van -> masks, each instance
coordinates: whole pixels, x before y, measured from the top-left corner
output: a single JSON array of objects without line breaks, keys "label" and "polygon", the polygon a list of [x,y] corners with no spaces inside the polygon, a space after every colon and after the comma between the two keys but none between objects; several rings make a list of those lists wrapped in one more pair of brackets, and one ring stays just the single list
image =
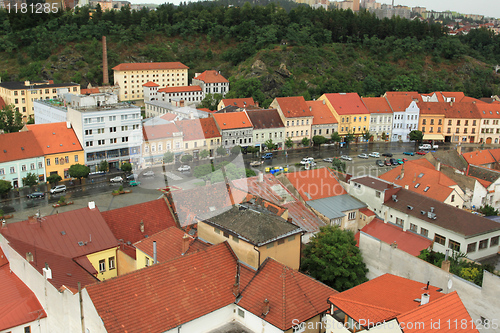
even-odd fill
[{"label": "van", "polygon": [[272,159],[273,157],[273,153],[270,152],[265,154],[262,156],[262,159]]},{"label": "van", "polygon": [[50,189],[50,192],[51,194],[58,193],[66,191],[66,186],[64,185],[58,185]]}]

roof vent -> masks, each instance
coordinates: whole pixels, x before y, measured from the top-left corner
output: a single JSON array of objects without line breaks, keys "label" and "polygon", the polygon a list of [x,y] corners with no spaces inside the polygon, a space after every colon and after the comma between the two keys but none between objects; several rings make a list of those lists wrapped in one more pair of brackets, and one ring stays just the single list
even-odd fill
[{"label": "roof vent", "polygon": [[430,212],[434,212],[434,207],[430,207]]},{"label": "roof vent", "polygon": [[24,147],[20,147],[22,148],[20,149],[24,151]]},{"label": "roof vent", "polygon": [[430,219],[436,219],[436,214],[430,211],[427,213],[427,217]]},{"label": "roof vent", "polygon": [[418,177],[421,178],[424,176],[424,173],[420,173]]},{"label": "roof vent", "polygon": [[85,245],[84,242],[80,241],[79,240],[78,245],[81,246]]},{"label": "roof vent", "polygon": [[398,202],[397,195],[392,195],[392,199],[394,202]]},{"label": "roof vent", "polygon": [[57,133],[54,132],[51,134],[55,135]]},{"label": "roof vent", "polygon": [[4,153],[8,153],[7,152],[4,148]]},{"label": "roof vent", "polygon": [[425,293],[421,295],[421,300],[420,305],[424,305],[428,303],[429,303],[430,297],[431,296],[427,293]]},{"label": "roof vent", "polygon": [[409,205],[406,207],[410,210],[413,210],[413,206]]},{"label": "roof vent", "polygon": [[61,231],[61,235],[66,235],[66,233],[63,229],[63,231]]},{"label": "roof vent", "polygon": [[424,215],[427,213],[423,210],[421,210],[421,214]]}]

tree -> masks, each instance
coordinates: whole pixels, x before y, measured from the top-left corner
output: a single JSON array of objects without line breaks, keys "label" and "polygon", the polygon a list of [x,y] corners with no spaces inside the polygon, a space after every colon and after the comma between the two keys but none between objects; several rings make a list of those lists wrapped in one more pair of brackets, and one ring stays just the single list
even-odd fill
[{"label": "tree", "polygon": [[192,161],[193,160],[193,156],[190,154],[184,154],[183,156],[182,154],[181,161],[183,163],[188,163]]},{"label": "tree", "polygon": [[248,146],[246,150],[247,150],[247,152],[252,154],[252,157],[255,156],[255,153],[259,152],[259,148],[258,148],[254,146]]},{"label": "tree", "polygon": [[366,141],[371,140],[369,139],[373,137],[373,135],[368,131],[370,130],[366,130],[362,135],[364,140]]},{"label": "tree", "polygon": [[327,138],[323,136],[317,135],[315,136],[313,136],[312,140],[314,145],[317,145],[319,147],[319,151],[321,147],[321,144],[323,144],[327,142]]},{"label": "tree", "polygon": [[213,111],[216,110],[218,105],[222,98],[222,94],[210,94],[209,92],[201,102],[199,106],[199,108],[207,108]]},{"label": "tree", "polygon": [[483,206],[479,209],[479,213],[480,212],[486,216],[495,216],[499,214],[499,211],[493,207],[487,204]]},{"label": "tree", "polygon": [[414,130],[409,133],[409,137],[410,141],[415,141],[416,146],[417,145],[421,143],[423,139],[423,134],[421,131],[417,130]]},{"label": "tree", "polygon": [[230,149],[230,154],[233,155],[237,155],[241,153],[242,149],[242,147],[238,145],[235,146]]},{"label": "tree", "polygon": [[0,130],[2,130],[6,133],[18,132],[23,126],[22,116],[20,112],[15,109],[14,105],[5,105],[0,111]]},{"label": "tree", "polygon": [[124,162],[126,163],[122,163],[121,168],[121,170],[127,173],[130,173],[132,170],[132,164],[128,162]]},{"label": "tree", "polygon": [[204,158],[203,159],[208,157],[210,154],[210,152],[206,149],[202,150],[199,154],[200,158]]},{"label": "tree", "polygon": [[10,181],[2,180],[0,180],[0,195],[3,195],[7,193],[12,189],[12,185]]},{"label": "tree", "polygon": [[251,169],[245,168],[246,178],[252,177],[257,175],[256,174],[255,171]]},{"label": "tree", "polygon": [[62,180],[62,177],[56,173],[51,174],[48,178],[47,176],[47,181],[51,184],[57,184],[57,182]]},{"label": "tree", "polygon": [[212,165],[210,164],[203,164],[198,166],[193,169],[193,176],[196,178],[202,178],[208,175],[214,171]]},{"label": "tree", "polygon": [[23,186],[27,186],[30,187],[38,184],[38,176],[34,173],[29,173],[22,179],[23,183]]},{"label": "tree", "polygon": [[71,177],[79,179],[81,185],[81,179],[83,178],[87,178],[90,172],[90,168],[87,166],[79,164],[73,164],[75,165],[71,165],[68,171]]},{"label": "tree", "polygon": [[310,139],[306,137],[304,137],[301,142],[303,146],[309,146],[310,144]]},{"label": "tree", "polygon": [[311,240],[305,248],[301,266],[301,271],[322,282],[340,292],[344,291],[367,281],[366,275],[368,271],[363,261],[360,251],[356,246],[356,242],[353,231],[342,230],[337,226],[320,227],[320,232],[313,236]]},{"label": "tree", "polygon": [[291,138],[287,138],[285,141],[285,146],[288,148],[292,148],[293,146],[293,140],[292,142]]},{"label": "tree", "polygon": [[227,151],[226,150],[223,146],[219,146],[216,150],[217,155],[222,157],[223,156],[227,155]]},{"label": "tree", "polygon": [[168,151],[165,154],[164,152],[163,159],[163,163],[168,164],[173,162],[174,160],[174,154],[172,152]]},{"label": "tree", "polygon": [[100,162],[99,167],[99,171],[104,172],[108,171],[109,165],[107,161],[105,160],[104,160]]},{"label": "tree", "polygon": [[335,170],[339,172],[344,173],[346,172],[346,163],[343,161],[337,158],[334,158],[332,162],[332,168]]},{"label": "tree", "polygon": [[387,140],[387,136],[385,132],[382,132],[382,133],[381,137],[383,141],[386,141]]},{"label": "tree", "polygon": [[341,142],[342,139],[338,132],[333,132],[331,135],[331,141],[333,142],[337,142],[337,143]]},{"label": "tree", "polygon": [[272,139],[268,139],[264,144],[267,149],[270,150],[275,150],[277,147],[278,146],[274,143],[273,143]]},{"label": "tree", "polygon": [[354,141],[355,136],[354,133],[348,132],[346,136],[344,137],[344,141],[345,141],[348,146],[350,142]]}]

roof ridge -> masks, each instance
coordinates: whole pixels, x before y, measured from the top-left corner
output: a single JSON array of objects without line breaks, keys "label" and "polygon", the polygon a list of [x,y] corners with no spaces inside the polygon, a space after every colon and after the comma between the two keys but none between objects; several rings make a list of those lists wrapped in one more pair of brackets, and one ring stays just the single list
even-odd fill
[{"label": "roof ridge", "polygon": [[349,299],[341,298],[334,295],[335,296],[330,296],[329,300],[333,299],[337,299],[341,301],[348,302],[364,306],[369,307],[376,309],[382,310],[390,312],[397,313],[395,310],[382,307],[378,306],[372,304],[364,303],[357,301]]}]

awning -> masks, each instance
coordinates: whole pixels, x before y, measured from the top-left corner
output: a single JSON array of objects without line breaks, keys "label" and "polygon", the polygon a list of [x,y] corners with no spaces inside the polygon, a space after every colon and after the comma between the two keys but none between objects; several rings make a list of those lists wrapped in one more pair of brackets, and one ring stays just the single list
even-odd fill
[{"label": "awning", "polygon": [[425,133],[423,137],[423,140],[433,140],[444,141],[444,136],[441,134],[429,134]]}]

